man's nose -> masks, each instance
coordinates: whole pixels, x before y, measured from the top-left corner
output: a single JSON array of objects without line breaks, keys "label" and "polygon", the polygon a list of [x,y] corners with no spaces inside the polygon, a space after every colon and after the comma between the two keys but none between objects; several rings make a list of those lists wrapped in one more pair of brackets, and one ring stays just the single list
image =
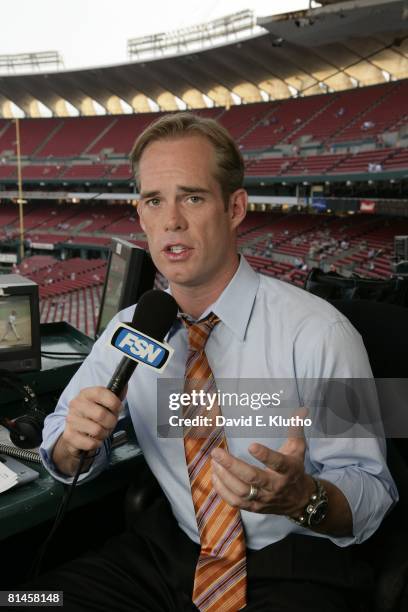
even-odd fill
[{"label": "man's nose", "polygon": [[165,221],[165,231],[178,231],[186,229],[186,219],[182,214],[179,207],[176,202],[173,202],[168,204]]}]

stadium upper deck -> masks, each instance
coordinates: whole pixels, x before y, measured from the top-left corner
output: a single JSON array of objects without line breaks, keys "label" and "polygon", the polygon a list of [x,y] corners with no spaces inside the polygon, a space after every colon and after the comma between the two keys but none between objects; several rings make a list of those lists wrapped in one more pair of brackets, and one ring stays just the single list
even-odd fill
[{"label": "stadium upper deck", "polygon": [[[291,177],[360,174],[369,173],[377,177],[382,174],[402,175],[408,167],[408,106],[408,79],[344,92],[294,99],[195,111],[216,118],[229,129],[246,157],[247,177]],[[20,123],[23,180],[34,182],[69,182],[73,181],[116,182],[130,180],[131,172],[127,159],[136,136],[157,117],[157,113],[141,113],[132,115],[73,118],[23,119]],[[15,182],[17,175],[15,126],[13,120],[0,120],[0,182]]]},{"label": "stadium upper deck", "polygon": [[[0,80],[0,116],[11,117],[14,103],[28,118],[41,115],[40,102],[55,116],[67,116],[72,108],[80,115],[97,114],[96,107],[109,114],[123,114],[122,102],[133,112],[147,112],[151,110],[172,111],[181,107],[202,108],[211,105],[228,107],[238,102],[249,103],[344,90],[408,77],[408,34],[406,6],[404,0],[356,0],[352,2],[331,3],[323,7],[281,15],[259,18],[255,24],[250,12],[237,21],[237,15],[224,18],[225,40],[213,34],[214,22],[203,24],[195,39],[204,41],[201,51],[187,45],[191,37],[187,29],[144,38],[132,43],[134,61],[121,65],[80,70],[4,76]],[[245,30],[241,24],[246,18],[248,23]],[[146,38],[151,40],[150,47],[146,47]]]},{"label": "stadium upper deck", "polygon": [[[6,76],[0,79],[0,153],[0,182],[13,184],[17,179],[15,126],[10,119],[12,104],[27,116],[21,122],[23,180],[33,183],[107,183],[128,182],[131,178],[127,157],[137,135],[158,113],[188,108],[215,117],[229,129],[245,155],[249,182],[267,177],[272,180],[298,181],[305,177],[337,179],[351,174],[375,180],[404,178],[408,165],[408,110],[406,104],[408,90],[408,33],[406,4],[401,0],[358,0],[351,2],[324,2],[320,8],[258,19],[257,23],[249,11],[216,22],[191,29],[130,41],[135,61],[119,66],[72,71]],[[189,50],[188,42],[203,35],[208,34],[203,50]],[[210,33],[222,27],[233,35],[224,44]],[[46,106],[53,117],[37,119],[41,104]],[[107,114],[101,116],[85,116],[96,112],[95,104]],[[66,116],[72,107],[81,117]],[[134,113],[123,115],[123,103]],[[237,23],[245,38],[238,38]]]}]

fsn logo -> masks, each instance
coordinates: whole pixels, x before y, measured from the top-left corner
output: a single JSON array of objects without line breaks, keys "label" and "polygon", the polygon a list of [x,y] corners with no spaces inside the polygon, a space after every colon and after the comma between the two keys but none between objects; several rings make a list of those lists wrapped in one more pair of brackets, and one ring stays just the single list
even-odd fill
[{"label": "fsn logo", "polygon": [[142,360],[152,365],[155,363],[158,358],[165,352],[161,347],[151,343],[144,339],[130,332],[126,333],[117,346],[122,349],[127,348],[131,354],[137,358],[138,357]]},{"label": "fsn logo", "polygon": [[130,359],[141,363],[148,367],[152,368],[157,372],[163,371],[172,355],[174,351],[172,347],[149,336],[144,334],[125,323],[119,323],[116,328],[110,340],[110,346]]}]

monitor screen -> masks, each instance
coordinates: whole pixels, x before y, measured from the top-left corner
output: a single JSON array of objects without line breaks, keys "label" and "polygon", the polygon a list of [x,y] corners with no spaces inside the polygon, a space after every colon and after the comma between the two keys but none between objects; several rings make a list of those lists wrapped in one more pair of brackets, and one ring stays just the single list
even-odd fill
[{"label": "monitor screen", "polygon": [[102,296],[96,332],[96,337],[100,336],[112,318],[122,309],[136,303],[139,297],[147,290],[153,288],[156,270],[149,254],[136,244],[127,241],[121,238],[113,237],[107,273]]},{"label": "monitor screen", "polygon": [[126,276],[125,276],[127,261],[115,253],[112,253],[111,258],[108,277],[106,283],[105,297],[100,319],[100,328],[104,329],[120,308],[120,302],[123,290],[123,286]]},{"label": "monitor screen", "polygon": [[0,351],[16,351],[33,346],[32,345],[31,312],[30,299],[29,295],[10,295],[6,297],[0,297]]},{"label": "monitor screen", "polygon": [[16,372],[32,371],[41,369],[41,348],[39,302],[39,296],[38,285],[31,280],[17,274],[5,274],[0,276],[0,368]]}]

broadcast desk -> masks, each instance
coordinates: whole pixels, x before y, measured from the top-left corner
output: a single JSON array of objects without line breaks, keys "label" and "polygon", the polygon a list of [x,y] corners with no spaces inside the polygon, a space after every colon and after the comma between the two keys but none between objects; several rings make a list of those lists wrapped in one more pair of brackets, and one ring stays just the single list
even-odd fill
[{"label": "broadcast desk", "polygon": [[[33,469],[40,472],[40,477],[36,480],[19,488],[11,489],[0,495],[0,541],[54,518],[65,489],[64,485],[53,479],[41,465],[32,463],[26,463]],[[142,460],[142,454],[136,442],[129,442],[113,450],[109,468],[96,478],[77,486],[70,504],[70,508],[80,507],[122,488],[133,479]]]},{"label": "broadcast desk", "polygon": [[[41,371],[24,373],[21,377],[35,392],[39,401],[39,406],[48,413],[54,409],[57,399],[83,360],[70,357],[75,353],[88,354],[92,348],[93,340],[83,334],[65,322],[41,324],[41,349],[43,353]],[[34,481],[17,488],[8,490],[0,495],[0,541],[54,519],[56,512],[65,490],[64,485],[53,479],[40,464],[27,462],[28,466],[40,473],[40,477]],[[108,494],[123,489],[133,479],[142,460],[142,455],[135,439],[112,450],[109,468],[97,477],[83,484],[78,485],[71,499],[70,508],[82,507],[97,500]],[[6,393],[0,393],[0,410],[2,414],[13,418],[25,412],[19,395],[10,390]],[[55,355],[61,355],[56,360],[51,358],[53,350]],[[66,352],[66,358],[60,358]]]}]

